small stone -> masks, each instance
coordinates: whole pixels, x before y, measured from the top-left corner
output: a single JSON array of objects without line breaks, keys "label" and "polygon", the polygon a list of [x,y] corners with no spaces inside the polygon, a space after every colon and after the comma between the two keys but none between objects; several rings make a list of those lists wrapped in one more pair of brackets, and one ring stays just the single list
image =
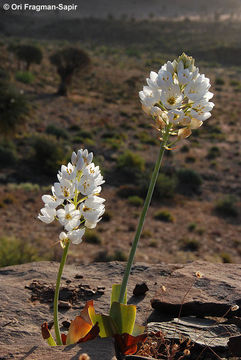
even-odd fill
[{"label": "small stone", "polygon": [[58,304],[59,308],[59,309],[66,310],[70,309],[72,307],[70,303],[66,301],[59,301],[59,306]]},{"label": "small stone", "polygon": [[77,279],[83,279],[83,275],[77,274],[76,274],[74,278]]},{"label": "small stone", "polygon": [[62,322],[62,326],[67,329],[69,329],[70,325],[70,321],[66,320]]},{"label": "small stone", "polygon": [[136,296],[140,296],[145,295],[145,294],[149,289],[146,283],[144,282],[142,283],[136,284],[135,289],[134,287],[133,294]]}]

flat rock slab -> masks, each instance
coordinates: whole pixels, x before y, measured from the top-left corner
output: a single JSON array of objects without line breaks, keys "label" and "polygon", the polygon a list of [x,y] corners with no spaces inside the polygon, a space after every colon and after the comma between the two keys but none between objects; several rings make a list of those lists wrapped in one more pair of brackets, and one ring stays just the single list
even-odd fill
[{"label": "flat rock slab", "polygon": [[91,360],[111,360],[115,355],[113,343],[112,339],[95,339],[86,343],[78,344],[70,346],[65,346],[50,347],[45,344],[35,345],[1,345],[0,350],[0,360],[9,360],[11,359],[22,360],[26,359],[31,360],[41,359],[56,360],[65,360],[69,359],[74,360],[79,360],[80,354],[86,353],[90,356]]},{"label": "flat rock slab", "polygon": [[166,339],[179,343],[180,337],[190,339],[194,345],[191,349],[191,354],[190,359],[194,359],[202,352],[205,359],[207,355],[216,357],[212,351],[212,350],[222,356],[230,356],[228,345],[229,338],[240,333],[240,329],[234,324],[229,324],[219,323],[213,320],[207,319],[200,319],[193,317],[186,317],[166,322],[152,322],[147,325],[148,332],[156,332],[161,331],[164,335]]},{"label": "flat rock slab", "polygon": [[[142,325],[152,321],[166,321],[176,317],[184,296],[188,289],[195,279],[195,272],[200,271],[204,275],[202,279],[196,279],[192,289],[185,298],[183,310],[194,315],[200,314],[199,307],[203,308],[208,303],[207,314],[202,309],[202,314],[223,315],[230,305],[236,304],[241,305],[241,266],[232,264],[211,264],[204,262],[196,262],[184,265],[152,265],[141,263],[134,264],[128,286],[128,302],[137,305],[137,322]],[[52,262],[37,262],[17,266],[13,266],[0,269],[0,322],[1,334],[0,341],[1,357],[4,358],[4,352],[16,349],[20,351],[22,346],[27,346],[26,351],[36,347],[35,354],[41,349],[46,352],[57,351],[68,351],[57,349],[53,350],[47,347],[41,338],[40,327],[46,320],[49,324],[53,319],[53,311],[52,304],[57,272],[59,264]],[[121,283],[124,268],[124,263],[112,262],[77,266],[67,265],[64,269],[61,285],[60,298],[62,304],[59,317],[62,326],[61,331],[66,333],[68,324],[78,314],[87,300],[94,299],[96,312],[108,313],[112,283]],[[149,289],[144,296],[133,296],[133,290],[136,284],[145,281]],[[82,344],[80,348],[70,349],[72,357],[66,357],[75,359]],[[240,317],[240,309],[232,314]],[[161,286],[166,286],[166,292],[161,292]],[[155,306],[159,311],[153,311],[151,304]],[[45,358],[34,355],[34,359]],[[191,308],[185,306],[191,303]],[[60,355],[54,358],[61,359]]]},{"label": "flat rock slab", "polygon": [[[231,305],[238,305],[239,308],[234,315],[241,316],[241,283],[240,279],[241,271],[241,265],[229,264],[214,264],[203,262],[194,262],[174,270],[169,277],[163,277],[159,279],[162,287],[155,295],[151,301],[152,307],[162,313],[166,313],[170,314],[174,317],[178,317],[181,309],[181,315],[184,316],[194,315],[198,317],[207,316],[217,316],[222,317],[229,311],[229,316],[233,316],[230,310]],[[203,274],[202,278],[195,277],[195,272],[199,272]]]}]

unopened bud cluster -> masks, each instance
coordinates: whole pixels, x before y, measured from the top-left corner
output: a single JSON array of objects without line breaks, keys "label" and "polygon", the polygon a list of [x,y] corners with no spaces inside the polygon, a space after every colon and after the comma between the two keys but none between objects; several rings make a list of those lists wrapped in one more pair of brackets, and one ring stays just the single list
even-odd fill
[{"label": "unopened bud cluster", "polygon": [[86,228],[90,229],[95,228],[105,210],[104,201],[106,200],[98,196],[101,191],[101,186],[104,182],[99,167],[92,162],[93,157],[93,153],[88,153],[88,150],[84,150],[80,149],[77,153],[72,153],[71,161],[67,166],[63,165],[57,175],[58,181],[52,187],[52,195],[43,195],[42,197],[45,207],[41,209],[38,218],[42,221],[48,224],[52,222],[56,219],[64,226],[64,231],[60,233],[59,238],[63,248],[66,244],[70,239],[74,244],[79,244],[82,240]]},{"label": "unopened bud cluster", "polygon": [[214,104],[209,101],[213,96],[213,93],[209,92],[210,85],[210,81],[204,74],[200,74],[198,69],[194,64],[194,59],[183,53],[178,59],[171,62],[169,61],[161,67],[158,73],[151,71],[150,77],[146,79],[148,85],[143,87],[143,91],[139,92],[140,99],[145,113],[155,118],[157,130],[163,131],[167,125],[171,124],[173,135],[178,135],[179,138],[186,138],[191,134],[191,130],[200,127],[211,115],[210,111],[213,109]]}]

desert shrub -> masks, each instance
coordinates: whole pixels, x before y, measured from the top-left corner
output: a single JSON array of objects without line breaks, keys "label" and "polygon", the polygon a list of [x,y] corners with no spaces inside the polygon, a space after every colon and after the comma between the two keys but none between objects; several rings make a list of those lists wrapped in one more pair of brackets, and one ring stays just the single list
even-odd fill
[{"label": "desert shrub", "polygon": [[189,147],[187,145],[183,145],[180,150],[180,151],[184,153],[189,152]]},{"label": "desert shrub", "polygon": [[8,141],[2,141],[0,144],[0,161],[1,167],[7,167],[12,166],[16,163],[17,159],[17,154],[15,146],[12,142]]},{"label": "desert shrub", "polygon": [[53,54],[50,58],[51,63],[56,66],[57,72],[61,79],[61,80],[57,94],[63,96],[67,96],[68,89],[71,84],[74,75],[81,72],[81,71],[86,70],[89,66],[91,61],[87,53],[83,50],[76,48],[70,47],[58,51]]},{"label": "desert shrub", "polygon": [[196,223],[195,223],[190,223],[188,226],[188,231],[193,232],[195,229],[196,231],[197,225]]},{"label": "desert shrub", "polygon": [[225,252],[222,252],[220,255],[220,257],[223,263],[232,263],[232,259],[231,255]]},{"label": "desert shrub", "polygon": [[215,80],[215,84],[219,86],[226,84],[225,83],[225,81],[221,78],[216,78]]},{"label": "desert shrub", "polygon": [[30,108],[25,96],[19,92],[16,88],[5,83],[1,82],[0,85],[0,132],[4,135],[13,135],[21,125],[23,125],[26,120],[27,116],[29,112]]},{"label": "desert shrub", "polygon": [[215,205],[215,212],[219,215],[225,217],[237,217],[238,215],[238,210],[236,206],[236,200],[234,196],[230,195],[227,195],[219,199]]},{"label": "desert shrub", "polygon": [[104,211],[106,212],[102,215],[102,221],[105,222],[109,222],[110,221],[112,217],[112,213],[108,211]]},{"label": "desert shrub", "polygon": [[128,197],[136,195],[138,191],[137,187],[132,185],[122,185],[122,187],[121,185],[117,191],[117,195],[122,198],[128,198]]},{"label": "desert shrub", "polygon": [[49,134],[56,136],[56,138],[59,138],[68,139],[68,134],[66,130],[57,126],[53,124],[51,124],[47,126],[45,130],[46,133]]},{"label": "desert shrub", "polygon": [[205,156],[209,159],[214,159],[219,156],[221,155],[220,149],[216,146],[212,146],[208,151],[207,156]]},{"label": "desert shrub", "polygon": [[117,158],[117,168],[121,173],[130,178],[130,180],[137,179],[144,172],[145,168],[145,160],[140,156],[130,151],[127,151],[123,153]]},{"label": "desert shrub", "polygon": [[235,87],[240,85],[240,82],[237,80],[231,80],[230,83],[231,86]]},{"label": "desert shrub", "polygon": [[[169,199],[174,197],[175,193],[176,185],[176,181],[175,177],[171,177],[166,175],[162,173],[161,172],[158,176],[155,187],[153,195],[153,199],[157,200],[158,201],[162,199]],[[146,196],[148,190],[151,174],[152,173],[150,173],[145,176],[144,176],[139,179],[140,191],[141,196],[144,197]]]},{"label": "desert shrub", "polygon": [[138,207],[142,205],[143,205],[143,199],[140,197],[136,195],[135,195],[128,197],[128,203],[131,205]]},{"label": "desert shrub", "polygon": [[19,60],[24,61],[26,64],[26,70],[29,70],[32,63],[39,64],[41,63],[43,56],[42,52],[40,48],[34,45],[18,45],[14,47],[14,52]]},{"label": "desert shrub", "polygon": [[178,183],[177,185],[180,192],[190,194],[195,193],[199,193],[202,182],[202,178],[201,177],[198,173],[191,169],[180,169],[177,173],[177,179]]},{"label": "desert shrub", "polygon": [[32,245],[28,244],[24,241],[22,241],[13,237],[1,237],[0,240],[0,267],[21,264],[39,260],[38,254],[37,251]]},{"label": "desert shrub", "polygon": [[101,251],[99,252],[98,252],[94,259],[95,262],[107,262],[111,261],[111,256],[106,252],[108,251]]},{"label": "desert shrub", "polygon": [[185,158],[185,162],[188,163],[194,163],[196,160],[196,158],[192,156],[188,156]]},{"label": "desert shrub", "polygon": [[155,145],[158,143],[158,140],[157,140],[144,131],[139,133],[135,136],[140,140],[140,142],[144,144]]},{"label": "desert shrub", "polygon": [[32,156],[33,165],[39,170],[43,171],[46,175],[54,175],[57,171],[59,167],[64,161],[66,157],[66,153],[65,148],[54,136],[48,135],[39,135],[32,138],[32,144],[34,152]]},{"label": "desert shrub", "polygon": [[125,254],[122,250],[115,250],[114,254],[110,255],[110,260],[108,261],[125,261],[127,260],[127,256]]},{"label": "desert shrub", "polygon": [[102,243],[100,236],[95,232],[93,231],[86,231],[84,236],[85,242],[92,244],[99,245]]},{"label": "desert shrub", "polygon": [[193,239],[185,238],[181,240],[183,250],[188,251],[196,251],[200,248],[200,244],[197,239]]},{"label": "desert shrub", "polygon": [[173,222],[174,220],[174,219],[170,212],[166,210],[161,210],[157,211],[154,215],[154,217],[157,221],[158,220],[165,222]]},{"label": "desert shrub", "polygon": [[18,71],[15,75],[16,80],[26,84],[30,84],[33,83],[34,79],[34,76],[31,72],[27,71]]},{"label": "desert shrub", "polygon": [[[35,184],[30,182],[27,182],[23,183],[18,183],[20,184],[12,183],[8,184],[8,188],[15,191],[18,190],[23,190],[27,192],[36,192],[40,191],[40,187],[39,184]],[[49,186],[48,189],[49,191]]]}]

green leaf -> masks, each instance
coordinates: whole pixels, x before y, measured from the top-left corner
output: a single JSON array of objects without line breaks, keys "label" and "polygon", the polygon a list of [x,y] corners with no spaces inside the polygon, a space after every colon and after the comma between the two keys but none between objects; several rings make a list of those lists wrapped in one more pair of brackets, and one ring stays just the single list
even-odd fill
[{"label": "green leaf", "polygon": [[95,312],[94,307],[90,307],[89,310],[89,316],[93,325],[95,325],[98,321],[99,330],[100,328],[99,336],[103,338],[106,337],[111,337],[115,334],[117,333],[116,326],[114,322],[111,317],[107,315],[97,314]]},{"label": "green leaf", "polygon": [[118,334],[120,334],[127,333],[131,335],[134,329],[135,322],[136,316],[136,306],[134,305],[129,305],[121,304],[118,302],[113,302],[111,306],[110,313],[110,315],[117,327]]},{"label": "green leaf", "polygon": [[141,326],[141,325],[136,324],[135,323],[134,328],[131,335],[135,337],[140,335],[144,333],[145,331],[145,326]]},{"label": "green leaf", "polygon": [[[113,285],[112,285],[111,302],[111,307],[113,302],[119,302],[120,291],[121,289],[121,284],[115,284]],[[125,304],[127,304],[127,293],[125,290],[124,303]]]}]

